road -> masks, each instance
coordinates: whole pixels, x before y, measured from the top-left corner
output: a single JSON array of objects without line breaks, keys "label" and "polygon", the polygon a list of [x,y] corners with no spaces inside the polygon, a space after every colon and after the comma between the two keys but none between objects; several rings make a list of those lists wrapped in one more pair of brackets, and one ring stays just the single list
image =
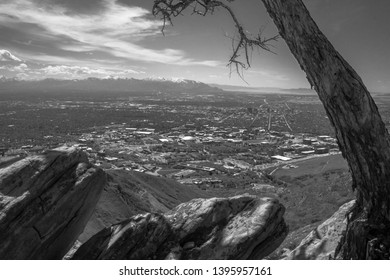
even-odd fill
[{"label": "road", "polygon": [[282,116],[287,126],[290,130],[291,132],[292,130],[289,124],[286,119],[284,113]]},{"label": "road", "polygon": [[233,116],[235,113],[232,113],[232,114],[219,121],[221,123],[225,121],[227,119]]},{"label": "road", "polygon": [[270,111],[269,115],[268,124],[268,131],[272,130],[271,129],[271,122],[272,118],[272,114]]},{"label": "road", "polygon": [[276,168],[272,171],[268,174],[271,175],[279,169],[279,167]]},{"label": "road", "polygon": [[258,112],[256,116],[253,120],[250,126],[251,128],[252,126],[256,120],[256,118],[257,120],[260,114],[261,110],[260,110],[264,104],[261,104],[258,109]]}]

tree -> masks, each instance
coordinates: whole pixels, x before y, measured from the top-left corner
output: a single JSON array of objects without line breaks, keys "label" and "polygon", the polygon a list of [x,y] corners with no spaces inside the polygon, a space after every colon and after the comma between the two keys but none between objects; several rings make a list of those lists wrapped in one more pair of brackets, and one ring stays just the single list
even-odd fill
[{"label": "tree", "polygon": [[[352,186],[356,193],[357,202],[355,207],[348,215],[348,222],[347,229],[340,243],[336,253],[338,258],[349,259],[389,259],[390,249],[390,144],[387,129],[370,94],[359,76],[335,49],[326,37],[319,29],[301,0],[261,0],[278,29],[280,35],[286,42],[290,50],[307,76],[308,81],[316,91],[324,106],[329,119],[335,130],[340,149],[348,162],[353,181]],[[269,44],[279,37],[262,38],[261,34],[255,37],[251,37],[246,33],[229,5],[232,0],[155,0],[153,14],[161,16],[165,23],[172,23],[172,18],[191,8],[193,13],[205,15],[214,13],[218,7],[225,10],[231,15],[239,34],[233,38],[233,53],[228,63],[237,69],[251,67],[248,53],[253,47],[258,47],[267,51],[271,51]]]}]

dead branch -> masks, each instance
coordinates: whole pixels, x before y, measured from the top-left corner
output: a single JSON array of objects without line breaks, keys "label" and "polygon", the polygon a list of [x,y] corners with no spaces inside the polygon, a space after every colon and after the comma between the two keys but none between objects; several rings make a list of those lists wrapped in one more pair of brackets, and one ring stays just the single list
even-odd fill
[{"label": "dead branch", "polygon": [[259,34],[255,36],[253,36],[247,32],[239,21],[231,8],[227,3],[233,2],[234,0],[165,0],[155,0],[152,12],[154,16],[160,16],[163,22],[162,32],[164,32],[167,23],[172,24],[173,18],[183,14],[186,9],[192,9],[192,14],[195,14],[205,16],[209,14],[213,14],[217,8],[221,8],[227,11],[233,19],[238,34],[231,38],[232,40],[232,54],[227,65],[232,69],[232,66],[234,68],[240,77],[243,77],[239,70],[247,69],[251,67],[251,53],[255,47],[273,53],[271,43],[275,41],[280,37],[278,35],[268,38],[262,38],[263,29],[260,29]]}]

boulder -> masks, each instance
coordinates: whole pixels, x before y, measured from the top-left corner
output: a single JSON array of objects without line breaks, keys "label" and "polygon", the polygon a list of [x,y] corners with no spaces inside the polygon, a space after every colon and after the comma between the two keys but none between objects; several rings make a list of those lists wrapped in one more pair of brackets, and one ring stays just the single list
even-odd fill
[{"label": "boulder", "polygon": [[286,251],[284,259],[291,260],[295,259],[302,260],[312,260],[316,259],[321,260],[334,259],[334,254],[341,237],[346,228],[347,222],[346,217],[349,212],[356,202],[353,200],[341,206],[337,212],[332,215],[332,216],[307,235],[295,249],[291,251]]},{"label": "boulder", "polygon": [[0,259],[61,259],[72,246],[84,228],[92,213],[106,183],[106,177],[104,172],[90,164],[85,153],[74,148],[62,147],[36,156],[27,157],[8,166],[0,169]]},{"label": "boulder", "polygon": [[285,208],[275,199],[246,195],[241,195],[229,198],[194,199],[186,203],[181,204],[164,214],[150,213],[137,215],[125,221],[104,229],[92,237],[78,249],[72,259],[261,259],[277,248],[281,243],[287,234],[288,230],[283,218]]}]

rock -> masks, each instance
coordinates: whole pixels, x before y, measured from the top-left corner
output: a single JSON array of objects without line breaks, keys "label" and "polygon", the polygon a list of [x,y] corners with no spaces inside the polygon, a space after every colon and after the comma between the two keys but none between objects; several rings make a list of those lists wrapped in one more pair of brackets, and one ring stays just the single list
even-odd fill
[{"label": "rock", "polygon": [[330,218],[320,225],[307,236],[301,242],[294,250],[285,252],[285,259],[292,260],[292,259],[307,260],[312,260],[316,259],[320,260],[333,259],[336,248],[344,231],[346,230],[346,215],[354,205],[355,201],[353,200],[341,206],[337,212],[333,214]]},{"label": "rock", "polygon": [[207,194],[195,187],[191,187],[183,185],[174,180],[150,175],[140,172],[121,170],[107,170],[107,183],[91,218],[79,239],[83,243],[95,234],[103,229],[112,225],[128,219],[135,215],[147,212],[156,213],[162,213],[168,211],[181,203],[186,202],[192,199],[206,197]]},{"label": "rock", "polygon": [[62,147],[40,155],[28,157],[0,170],[0,259],[61,259],[72,246],[86,225],[93,211],[106,182],[105,173],[89,164],[86,154],[73,148]]},{"label": "rock", "polygon": [[141,214],[103,230],[84,243],[74,255],[73,259],[259,259],[265,257],[279,246],[287,234],[288,230],[283,218],[285,208],[275,199],[246,195],[229,198],[194,199],[186,203],[182,203],[175,208],[164,214]]},{"label": "rock", "polygon": [[163,215],[149,213],[137,215],[125,221],[102,230],[92,237],[77,250],[72,259],[153,259],[154,254],[160,246],[163,246],[166,241],[172,234],[169,224]]},{"label": "rock", "polygon": [[75,253],[82,244],[79,240],[76,240],[74,244],[73,244],[71,248],[66,254],[63,258],[64,260],[68,260],[72,258]]},{"label": "rock", "polygon": [[195,242],[191,241],[192,242],[187,242],[187,243],[183,245],[183,250],[187,250],[191,249],[195,247]]},{"label": "rock", "polygon": [[172,248],[171,248],[169,253],[165,259],[166,260],[179,260],[181,257],[182,252],[183,248],[182,249],[180,245],[178,245],[176,246]]}]

